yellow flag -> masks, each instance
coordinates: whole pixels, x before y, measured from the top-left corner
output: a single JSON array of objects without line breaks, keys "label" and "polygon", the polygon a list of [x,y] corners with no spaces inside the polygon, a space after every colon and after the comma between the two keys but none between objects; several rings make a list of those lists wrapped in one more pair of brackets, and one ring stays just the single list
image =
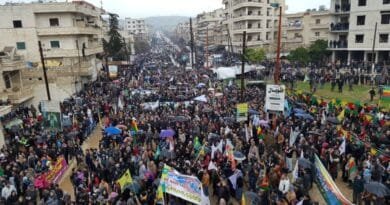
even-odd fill
[{"label": "yellow flag", "polygon": [[371,148],[370,153],[371,155],[376,156],[377,154],[377,150],[375,148]]},{"label": "yellow flag", "polygon": [[242,205],[246,205],[247,204],[246,201],[245,193],[242,193],[241,204]]},{"label": "yellow flag", "polygon": [[344,119],[345,115],[345,109],[343,109],[341,113],[340,111],[340,113],[337,117],[337,118],[340,122]]},{"label": "yellow flag", "polygon": [[118,182],[120,186],[122,190],[123,190],[126,184],[130,184],[132,183],[132,179],[131,174],[128,168],[127,171],[117,180],[117,184]]},{"label": "yellow flag", "polygon": [[159,201],[163,201],[164,199],[163,191],[161,183],[158,187],[156,195],[156,201],[158,202]]}]

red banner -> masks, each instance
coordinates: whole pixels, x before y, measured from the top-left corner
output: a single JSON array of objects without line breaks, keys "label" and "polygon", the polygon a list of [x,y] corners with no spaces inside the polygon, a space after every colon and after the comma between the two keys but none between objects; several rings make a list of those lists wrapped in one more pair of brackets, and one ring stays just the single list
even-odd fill
[{"label": "red banner", "polygon": [[49,186],[51,184],[55,184],[59,182],[63,174],[64,174],[68,167],[68,165],[63,157],[58,157],[56,163],[51,167],[49,171],[36,177],[34,181],[34,186],[38,188],[45,188]]}]

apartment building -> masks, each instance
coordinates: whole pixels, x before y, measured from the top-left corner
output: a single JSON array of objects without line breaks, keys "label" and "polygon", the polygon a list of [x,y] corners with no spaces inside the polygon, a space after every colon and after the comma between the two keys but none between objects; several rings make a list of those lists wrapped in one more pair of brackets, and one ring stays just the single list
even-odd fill
[{"label": "apartment building", "polygon": [[232,48],[234,52],[241,52],[242,46],[243,31],[246,31],[247,35],[247,48],[259,47],[263,47],[267,48],[269,52],[275,51],[279,20],[280,6],[282,7],[282,14],[284,14],[286,9],[285,2],[284,0],[223,0],[224,8],[225,20],[223,23],[224,35],[225,35],[223,44]]},{"label": "apartment building", "polygon": [[190,25],[189,21],[187,22],[183,22],[178,24],[175,28],[174,32],[176,36],[176,37],[184,39],[187,43],[188,42],[191,40],[190,33]]},{"label": "apartment building", "polygon": [[329,36],[329,29],[331,21],[331,16],[330,11],[327,10],[323,11],[311,11],[288,14],[285,15],[285,22],[283,22],[282,51],[284,52],[288,52],[299,47],[307,47],[317,40],[328,40]]},{"label": "apartment building", "polygon": [[222,45],[223,41],[222,27],[223,15],[224,10],[222,9],[216,9],[216,10],[209,12],[203,12],[202,14],[198,14],[196,18],[195,27],[195,43],[201,46],[208,46],[208,50],[213,49],[220,45]]},{"label": "apartment building", "polygon": [[101,62],[95,55],[102,53],[103,49],[101,39],[103,36],[101,18],[102,10],[84,1],[74,1],[70,2],[58,2],[42,3],[38,2],[30,3],[8,3],[0,6],[0,36],[0,48],[15,48],[17,54],[23,56],[26,68],[21,69],[22,73],[22,80],[24,85],[33,87],[31,92],[34,95],[33,104],[37,105],[40,100],[47,99],[44,86],[42,71],[42,67],[38,45],[38,40],[42,44],[45,63],[48,70],[49,83],[52,95],[52,99],[61,100],[71,95],[76,91],[81,89],[85,83],[95,79],[98,71],[101,67]]},{"label": "apartment building", "polygon": [[135,40],[147,40],[148,38],[148,30],[144,19],[125,18],[125,22],[124,27],[125,33],[126,31],[128,35],[132,35],[133,36]]},{"label": "apartment building", "polygon": [[[349,64],[354,62],[383,63],[390,60],[390,44],[389,40],[390,28],[390,0],[332,0],[330,11],[332,15],[332,21],[330,27],[329,48],[332,52],[332,62]],[[376,23],[377,25],[377,29],[376,36],[374,36]]]}]

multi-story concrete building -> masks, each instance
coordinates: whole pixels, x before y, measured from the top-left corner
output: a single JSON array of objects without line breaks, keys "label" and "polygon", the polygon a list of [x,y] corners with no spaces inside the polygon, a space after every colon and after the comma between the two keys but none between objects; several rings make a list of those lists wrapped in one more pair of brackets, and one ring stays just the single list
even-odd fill
[{"label": "multi-story concrete building", "polygon": [[225,38],[224,39],[224,45],[233,47],[233,52],[238,52],[242,50],[242,41],[243,31],[246,31],[247,35],[247,48],[256,47],[266,47],[272,50],[277,46],[275,45],[277,36],[280,8],[281,5],[282,9],[282,13],[283,15],[286,8],[284,0],[223,0],[224,8],[225,20],[223,24]]},{"label": "multi-story concrete building", "polygon": [[103,49],[101,39],[103,35],[101,19],[102,10],[84,1],[72,1],[74,2],[26,3],[9,3],[0,6],[0,44],[0,48],[9,47],[15,47],[19,55],[23,56],[28,68],[22,69],[23,84],[27,86],[33,86],[33,93],[35,97],[33,102],[36,106],[40,100],[46,99],[46,93],[41,91],[45,89],[44,88],[42,69],[38,45],[38,40],[42,43],[44,59],[47,67],[52,99],[61,100],[68,97],[76,91],[81,89],[84,84],[96,78],[98,70],[101,68],[101,62],[95,55],[102,53]]},{"label": "multi-story concrete building", "polygon": [[132,36],[136,39],[134,40],[147,40],[148,38],[148,30],[144,19],[125,18],[124,30],[129,34],[127,35],[134,35]]},{"label": "multi-story concrete building", "polygon": [[[331,0],[331,6],[330,10],[332,15],[332,22],[330,28],[329,48],[332,52],[332,62],[339,62],[348,64],[354,62],[373,62],[380,63],[390,60],[390,44],[389,40],[390,28],[390,0]],[[374,36],[375,26],[377,22],[377,29],[376,36]],[[372,52],[374,48],[374,56]]]},{"label": "multi-story concrete building", "polygon": [[177,37],[180,38],[184,39],[187,42],[191,41],[190,40],[190,25],[189,21],[187,22],[183,22],[178,24],[176,27],[174,32]]},{"label": "multi-story concrete building", "polygon": [[222,24],[223,18],[224,20],[223,14],[224,10],[222,9],[216,9],[216,10],[209,12],[204,12],[200,14],[197,15],[195,25],[196,23],[195,29],[196,27],[195,34],[195,40],[196,44],[203,46],[208,46],[209,49],[214,48],[219,45],[222,45],[223,41]]},{"label": "multi-story concrete building", "polygon": [[283,22],[282,51],[284,52],[288,52],[299,47],[307,47],[311,45],[315,41],[320,39],[328,41],[329,35],[329,27],[331,20],[331,16],[329,11],[309,11],[305,12],[302,12],[290,14],[285,14],[285,22]]}]

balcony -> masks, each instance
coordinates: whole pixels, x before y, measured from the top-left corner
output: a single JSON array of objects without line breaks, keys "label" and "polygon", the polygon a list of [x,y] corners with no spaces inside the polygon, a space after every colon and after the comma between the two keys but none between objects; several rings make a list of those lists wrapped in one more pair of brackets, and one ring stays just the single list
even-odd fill
[{"label": "balcony", "polygon": [[312,42],[319,40],[326,40],[327,42],[328,38],[327,36],[317,36],[315,37],[311,37],[309,40]]},{"label": "balcony", "polygon": [[332,32],[339,33],[348,32],[349,28],[349,23],[336,23],[338,24],[331,23],[330,27],[330,31]]},{"label": "balcony", "polygon": [[[78,57],[78,55],[82,55],[82,53],[81,48],[79,52],[77,49],[67,49],[55,48],[53,49],[48,49],[44,51],[44,56],[48,58],[52,58],[71,57]],[[103,52],[103,47],[101,46],[96,46],[98,47],[89,48],[85,49],[85,54],[86,56],[98,54]]]},{"label": "balcony", "polygon": [[248,29],[242,28],[238,28],[233,30],[233,34],[241,34],[245,31],[248,33],[246,34],[253,33],[260,33],[265,30],[261,28],[251,27],[253,28],[246,28]]},{"label": "balcony", "polygon": [[11,103],[15,105],[16,104],[20,104],[29,100],[34,97],[32,87],[26,87],[28,88],[23,88],[18,91],[14,92],[10,92],[12,93],[8,94],[8,98],[11,102]]},{"label": "balcony", "polygon": [[247,46],[259,46],[269,44],[269,41],[257,40],[252,40],[247,42]]},{"label": "balcony", "polygon": [[253,14],[249,15],[242,15],[234,16],[233,18],[233,22],[243,21],[252,20],[256,20],[258,21],[262,19],[262,16],[260,15]]},{"label": "balcony", "polygon": [[100,16],[102,11],[98,8],[94,7],[93,8],[87,5],[81,5],[77,3],[73,2],[74,3],[60,2],[57,2],[53,3],[45,3],[44,6],[40,4],[36,4],[38,5],[33,9],[34,13],[38,13],[36,14],[43,13],[79,13],[90,16]]},{"label": "balcony", "polygon": [[286,30],[292,31],[295,30],[302,30],[303,29],[303,25],[301,24],[297,25],[290,25],[286,27]]},{"label": "balcony", "polygon": [[338,40],[332,41],[333,40],[329,41],[328,45],[328,49],[331,50],[346,50],[344,49],[348,48],[348,41],[344,40]]},{"label": "balcony", "polygon": [[58,27],[38,28],[37,31],[37,35],[40,36],[63,35],[97,35],[102,34],[102,30],[98,27],[96,26],[92,26],[80,27],[74,26],[76,27]]},{"label": "balcony", "polygon": [[6,56],[0,56],[0,70],[4,72],[5,71],[14,71],[18,70],[23,69],[25,64],[24,65],[23,57],[21,56],[12,56],[14,57]]},{"label": "balcony", "polygon": [[285,43],[302,43],[303,42],[303,38],[301,37],[294,37],[296,38],[286,39],[282,39],[282,42]]},{"label": "balcony", "polygon": [[243,7],[262,7],[267,5],[263,3],[265,2],[261,2],[253,0],[239,0],[241,1],[237,1],[233,3],[232,7],[233,11],[239,9]]}]

